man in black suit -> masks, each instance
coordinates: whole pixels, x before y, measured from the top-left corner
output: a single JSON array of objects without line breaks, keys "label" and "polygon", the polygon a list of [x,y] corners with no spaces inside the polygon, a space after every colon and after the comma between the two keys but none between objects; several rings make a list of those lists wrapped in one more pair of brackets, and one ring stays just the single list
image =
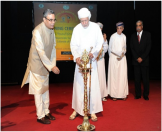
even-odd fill
[{"label": "man in black suit", "polygon": [[135,88],[135,99],[137,99],[141,98],[141,76],[142,74],[142,78],[144,87],[143,96],[145,100],[149,100],[148,96],[149,94],[149,55],[151,48],[151,34],[149,32],[143,31],[143,22],[140,20],[136,22],[136,33],[132,34],[131,38],[130,47],[132,52],[133,58],[132,57],[132,62],[134,66]]}]

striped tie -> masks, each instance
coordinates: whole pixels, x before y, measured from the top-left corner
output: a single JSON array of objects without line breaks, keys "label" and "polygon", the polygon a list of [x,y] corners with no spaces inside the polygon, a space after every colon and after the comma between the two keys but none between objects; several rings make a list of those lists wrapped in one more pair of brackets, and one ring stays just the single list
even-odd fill
[{"label": "striped tie", "polygon": [[140,44],[140,38],[139,34],[140,34],[139,32],[137,38],[138,36],[138,41]]}]

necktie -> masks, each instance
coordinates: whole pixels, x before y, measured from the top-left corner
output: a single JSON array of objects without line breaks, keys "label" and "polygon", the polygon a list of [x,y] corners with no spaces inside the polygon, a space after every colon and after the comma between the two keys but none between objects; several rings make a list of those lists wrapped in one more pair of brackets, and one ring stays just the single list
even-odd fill
[{"label": "necktie", "polygon": [[140,34],[139,32],[137,38],[138,36],[138,41],[140,44],[140,38],[139,34]]}]

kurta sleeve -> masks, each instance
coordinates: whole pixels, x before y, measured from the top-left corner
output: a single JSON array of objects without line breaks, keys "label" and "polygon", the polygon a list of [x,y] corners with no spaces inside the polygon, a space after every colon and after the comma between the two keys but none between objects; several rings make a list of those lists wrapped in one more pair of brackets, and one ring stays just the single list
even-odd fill
[{"label": "kurta sleeve", "polygon": [[[51,71],[51,70],[54,66],[55,65],[54,60],[54,58],[51,62],[50,58],[49,60],[45,53],[44,48],[44,47],[40,34],[36,29],[33,33],[33,37],[35,41],[35,43],[36,49],[39,55],[42,62],[46,68],[50,71]],[[55,53],[55,47],[53,47],[52,53],[53,55],[51,56],[55,56],[54,53],[55,55],[54,51]]]},{"label": "kurta sleeve", "polygon": [[149,54],[149,53],[151,49],[151,34],[149,33],[147,37],[147,47],[145,51],[141,56],[141,57],[143,60],[144,61]]},{"label": "kurta sleeve", "polygon": [[132,54],[135,60],[137,60],[139,56],[138,55],[134,49],[133,44],[133,34],[131,37],[130,44],[130,48],[132,52]]},{"label": "kurta sleeve", "polygon": [[97,26],[97,30],[96,34],[97,32],[96,40],[97,38],[96,43],[95,48],[94,46],[91,52],[93,54],[94,58],[92,60],[94,61],[97,57],[99,52],[102,47],[102,45],[104,41],[102,33],[100,28],[98,27]]},{"label": "kurta sleeve", "polygon": [[76,38],[77,40],[76,35],[75,28],[73,31],[71,40],[70,45],[71,50],[73,57],[74,62],[76,62],[76,60],[78,57],[82,57],[81,56],[78,52],[79,45],[78,47],[77,42]]},{"label": "kurta sleeve", "polygon": [[53,65],[53,67],[56,66],[56,50],[55,45],[56,47],[56,43],[55,32],[54,34],[54,42],[53,49],[51,55],[51,59],[50,59]]}]

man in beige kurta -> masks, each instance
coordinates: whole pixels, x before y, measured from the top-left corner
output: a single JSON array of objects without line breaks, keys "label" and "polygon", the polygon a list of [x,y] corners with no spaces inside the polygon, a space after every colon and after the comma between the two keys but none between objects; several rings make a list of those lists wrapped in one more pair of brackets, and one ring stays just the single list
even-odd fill
[{"label": "man in beige kurta", "polygon": [[59,70],[56,66],[56,50],[55,48],[56,44],[54,30],[53,30],[56,19],[53,11],[49,9],[48,9],[43,12],[43,22],[36,26],[32,33],[33,35],[32,39],[31,44],[27,66],[26,72],[21,86],[23,88],[24,84],[29,83],[29,94],[33,94],[34,95],[36,108],[37,114],[37,122],[39,122],[45,124],[50,124],[50,120],[55,120],[55,117],[51,115],[50,111],[49,110],[49,72],[52,71],[56,74],[59,74]]}]

